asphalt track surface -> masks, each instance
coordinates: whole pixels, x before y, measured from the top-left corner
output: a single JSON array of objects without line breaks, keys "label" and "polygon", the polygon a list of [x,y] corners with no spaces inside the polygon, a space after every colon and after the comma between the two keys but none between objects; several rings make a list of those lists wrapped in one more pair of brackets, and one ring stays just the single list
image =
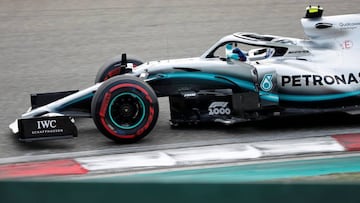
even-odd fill
[{"label": "asphalt track surface", "polygon": [[24,144],[19,142],[8,130],[8,125],[25,111],[30,104],[29,95],[32,93],[82,89],[92,85],[98,69],[107,59],[125,52],[133,56],[137,56],[144,61],[161,59],[199,56],[216,41],[223,36],[238,31],[244,31],[304,38],[299,19],[304,16],[304,8],[308,5],[322,5],[325,9],[325,15],[332,15],[348,13],[359,13],[359,1],[351,0],[344,1],[332,0],[315,1],[281,0],[268,1],[258,0],[217,1],[213,0],[185,0],[179,1],[157,0],[148,1],[110,0],[99,1],[87,0],[31,0],[0,0],[0,110],[0,158],[98,150],[128,151],[150,148],[186,146],[283,139],[360,132],[360,117],[340,115],[312,116],[268,120],[259,122],[246,123],[232,126],[212,125],[203,125],[177,130],[171,129],[168,124],[169,110],[166,98],[160,99],[161,111],[157,126],[147,137],[138,143],[130,145],[120,145],[112,142],[99,133],[91,119],[77,120],[79,135],[77,139]]}]

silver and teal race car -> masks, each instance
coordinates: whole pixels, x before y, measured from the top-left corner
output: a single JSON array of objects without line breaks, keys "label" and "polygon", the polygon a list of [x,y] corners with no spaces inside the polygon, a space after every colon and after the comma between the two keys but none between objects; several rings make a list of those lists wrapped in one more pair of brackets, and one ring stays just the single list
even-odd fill
[{"label": "silver and teal race car", "polygon": [[224,37],[217,42],[200,57],[180,59],[144,62],[130,58],[123,54],[108,61],[98,72],[94,85],[84,90],[37,94],[31,96],[31,109],[9,126],[13,133],[18,135],[21,141],[30,141],[73,137],[78,135],[73,118],[82,117],[92,117],[99,131],[109,138],[117,142],[126,143],[136,142],[147,135],[155,126],[159,113],[158,97],[169,97],[171,118],[170,123],[174,126],[204,122],[216,122],[226,124],[265,119],[270,117],[341,111],[356,114],[360,109],[360,68],[356,61],[360,54],[360,14],[354,14],[322,17],[323,8],[310,6],[306,9],[306,15],[301,20],[307,39],[302,39],[242,32],[232,34]]}]

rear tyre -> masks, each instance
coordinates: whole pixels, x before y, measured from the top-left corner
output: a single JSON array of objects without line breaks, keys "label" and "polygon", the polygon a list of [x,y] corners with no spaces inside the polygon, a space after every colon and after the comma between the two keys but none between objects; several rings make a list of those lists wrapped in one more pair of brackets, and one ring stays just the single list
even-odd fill
[{"label": "rear tyre", "polygon": [[[107,61],[106,63],[101,66],[97,74],[95,79],[95,83],[97,83],[105,81],[111,78],[120,74],[121,68],[122,56],[120,55],[121,56],[117,56]],[[140,65],[144,63],[140,60],[129,58],[128,60],[127,58],[127,63],[132,63],[134,67],[135,67]]]},{"label": "rear tyre", "polygon": [[107,137],[119,143],[133,143],[145,137],[153,128],[157,122],[159,107],[157,97],[152,88],[147,83],[136,77],[123,75],[114,77],[104,82],[95,93],[92,102],[91,111],[94,122],[98,129]]}]

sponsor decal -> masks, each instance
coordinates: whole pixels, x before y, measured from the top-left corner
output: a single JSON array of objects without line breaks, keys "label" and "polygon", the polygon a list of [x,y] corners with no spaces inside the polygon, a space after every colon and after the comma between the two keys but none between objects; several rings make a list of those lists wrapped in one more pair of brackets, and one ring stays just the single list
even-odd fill
[{"label": "sponsor decal", "polygon": [[341,22],[339,23],[340,29],[355,29],[360,26],[360,22],[347,23]]},{"label": "sponsor decal", "polygon": [[62,133],[64,130],[60,128],[57,129],[57,121],[55,120],[38,120],[40,121],[36,121],[37,126],[37,130],[34,130],[30,133],[33,135],[47,134],[56,133]]},{"label": "sponsor decal", "polygon": [[353,46],[353,42],[350,40],[345,40],[342,44],[342,48],[345,49],[351,49]]},{"label": "sponsor decal", "polygon": [[219,101],[217,102],[212,102],[208,108],[209,112],[209,115],[229,115],[231,114],[231,110],[228,106],[228,102],[223,102]]},{"label": "sponsor decal", "polygon": [[311,53],[307,50],[297,50],[293,51],[290,51],[286,54],[307,54]]},{"label": "sponsor decal", "polygon": [[309,74],[303,75],[287,75],[281,76],[281,86],[292,86],[296,87],[305,86],[313,86],[334,85],[339,85],[343,84],[345,85],[358,84],[360,81],[360,72],[356,75],[352,73],[348,73],[350,74],[332,75],[313,75]]},{"label": "sponsor decal", "polygon": [[44,117],[24,119],[21,119],[18,121],[20,137],[21,140],[41,138],[48,137],[70,136],[77,137],[77,130],[74,124],[69,117],[63,116],[58,116],[56,117]]},{"label": "sponsor decal", "polygon": [[32,135],[41,135],[48,136],[48,134],[55,133],[62,133],[65,131],[62,129],[52,129],[50,130],[38,130],[32,131]]},{"label": "sponsor decal", "polygon": [[37,129],[43,129],[52,128],[56,128],[56,120],[40,120],[42,121],[37,121]]},{"label": "sponsor decal", "polygon": [[271,90],[273,86],[272,79],[273,75],[271,74],[265,74],[261,82],[260,86],[263,91],[269,91]]},{"label": "sponsor decal", "polygon": [[184,93],[183,95],[185,98],[190,97],[195,97],[196,95],[196,93],[195,92],[191,92],[189,93]]}]

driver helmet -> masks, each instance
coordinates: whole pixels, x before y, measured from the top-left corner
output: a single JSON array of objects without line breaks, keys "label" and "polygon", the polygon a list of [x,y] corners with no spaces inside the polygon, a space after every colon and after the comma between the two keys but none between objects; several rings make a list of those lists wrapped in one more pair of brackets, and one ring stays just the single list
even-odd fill
[{"label": "driver helmet", "polygon": [[236,47],[236,48],[233,49],[232,53],[234,53],[236,55],[237,59],[237,60],[241,61],[245,61],[247,60],[245,55],[240,49]]},{"label": "driver helmet", "polygon": [[227,45],[226,43],[226,54],[227,58],[241,61],[246,61],[246,57],[241,50],[237,47],[233,48],[233,47],[232,43],[228,43]]}]

